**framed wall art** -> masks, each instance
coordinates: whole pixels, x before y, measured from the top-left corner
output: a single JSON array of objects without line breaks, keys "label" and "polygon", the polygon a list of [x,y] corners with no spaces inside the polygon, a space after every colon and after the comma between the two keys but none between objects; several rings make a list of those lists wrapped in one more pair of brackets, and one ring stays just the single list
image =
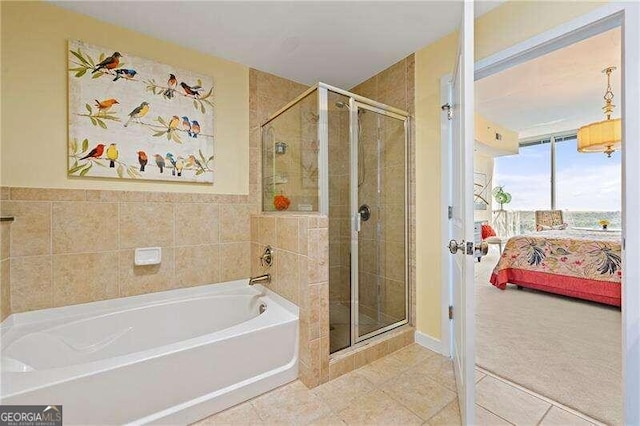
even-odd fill
[{"label": "framed wall art", "polygon": [[69,41],[69,124],[68,175],[120,179],[136,179],[212,183],[214,172],[214,147],[213,78],[165,64],[127,54],[118,47],[106,48],[91,45],[78,41]]}]

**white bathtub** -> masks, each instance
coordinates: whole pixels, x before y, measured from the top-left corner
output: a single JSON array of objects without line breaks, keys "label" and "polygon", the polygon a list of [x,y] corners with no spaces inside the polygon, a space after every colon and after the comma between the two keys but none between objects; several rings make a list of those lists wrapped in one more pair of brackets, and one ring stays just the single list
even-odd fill
[{"label": "white bathtub", "polygon": [[[261,286],[249,287],[247,280],[224,283],[11,315],[0,326],[2,348],[1,354],[0,399],[2,404],[63,404],[64,424],[188,423],[195,421],[293,380],[298,374],[298,307]],[[260,315],[260,304],[266,304],[266,311]]]}]

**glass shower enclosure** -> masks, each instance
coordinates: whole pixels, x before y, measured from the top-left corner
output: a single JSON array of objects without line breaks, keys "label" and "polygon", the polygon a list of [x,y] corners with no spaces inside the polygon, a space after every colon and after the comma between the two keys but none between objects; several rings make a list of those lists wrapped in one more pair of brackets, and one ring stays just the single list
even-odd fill
[{"label": "glass shower enclosure", "polygon": [[406,112],[323,83],[317,83],[271,117],[262,127],[262,211],[318,212],[329,216],[329,283],[330,351],[335,353],[408,322],[407,162],[408,116]]}]

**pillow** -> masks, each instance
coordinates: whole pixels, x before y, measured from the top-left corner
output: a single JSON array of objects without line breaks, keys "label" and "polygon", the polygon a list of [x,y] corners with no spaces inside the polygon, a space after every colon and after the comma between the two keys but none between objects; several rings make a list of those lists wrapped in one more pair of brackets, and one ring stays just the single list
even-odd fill
[{"label": "pillow", "polygon": [[496,236],[495,230],[489,225],[487,224],[483,224],[481,228],[481,236],[483,240],[487,238],[492,236]]},{"label": "pillow", "polygon": [[564,224],[550,226],[540,225],[537,226],[537,230],[539,231],[552,230],[563,230],[567,229],[568,225],[567,223],[562,223]]}]

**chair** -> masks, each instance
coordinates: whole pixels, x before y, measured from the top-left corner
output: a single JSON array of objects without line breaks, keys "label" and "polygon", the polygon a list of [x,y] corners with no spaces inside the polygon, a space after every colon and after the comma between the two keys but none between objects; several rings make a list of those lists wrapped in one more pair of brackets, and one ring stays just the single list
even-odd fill
[{"label": "chair", "polygon": [[555,229],[553,230],[563,229],[567,229],[567,225],[563,220],[563,214],[561,210],[536,210],[535,213],[535,217],[536,231],[548,230]]},{"label": "chair", "polygon": [[499,246],[499,253],[502,253],[503,244],[505,243],[507,239],[501,236],[497,236],[495,230],[488,224],[486,223],[482,225],[482,240],[488,244],[497,245]]}]

